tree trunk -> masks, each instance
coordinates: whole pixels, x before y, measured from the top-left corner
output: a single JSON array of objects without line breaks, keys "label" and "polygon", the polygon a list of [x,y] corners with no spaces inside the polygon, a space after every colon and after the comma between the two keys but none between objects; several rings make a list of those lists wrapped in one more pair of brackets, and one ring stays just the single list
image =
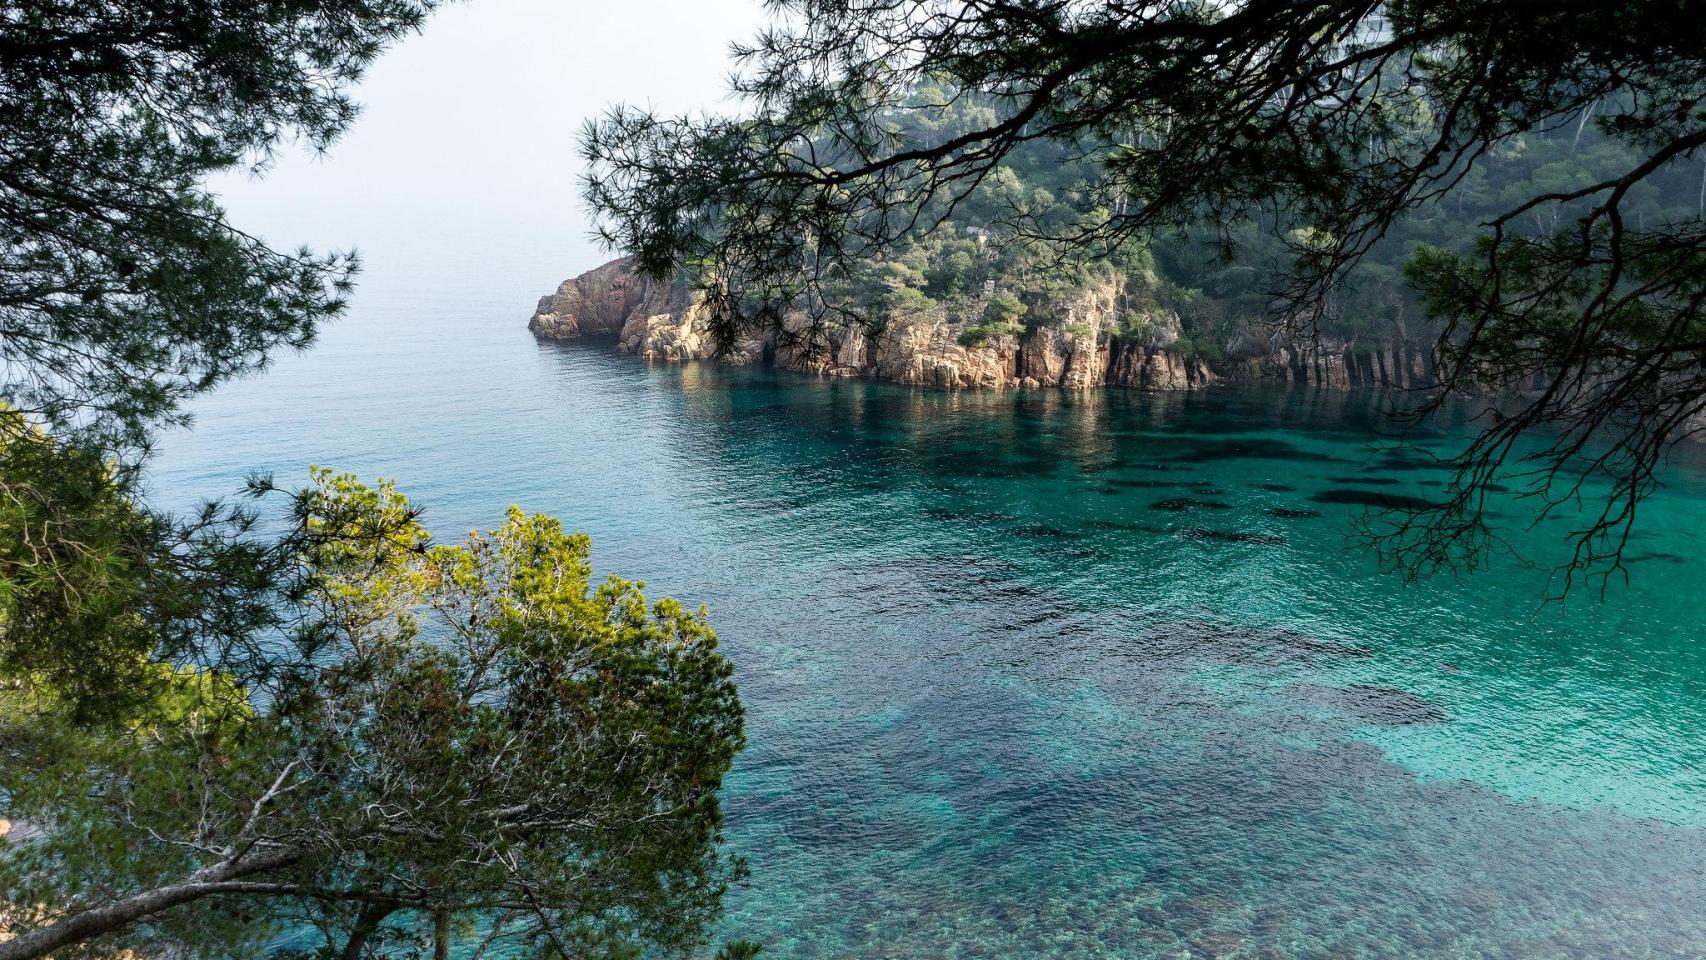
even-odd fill
[{"label": "tree trunk", "polygon": [[305,856],[301,850],[278,850],[236,860],[230,860],[199,870],[184,881],[150,890],[112,903],[73,914],[43,927],[23,933],[0,944],[0,960],[33,960],[62,947],[114,932],[172,907],[222,893],[232,892],[232,881],[293,863]]},{"label": "tree trunk", "polygon": [[1586,124],[1593,115],[1597,107],[1597,99],[1586,106],[1583,110],[1576,129],[1569,153],[1570,157],[1574,155]]},{"label": "tree trunk", "polygon": [[343,950],[340,955],[341,960],[359,960],[363,948],[384,919],[394,911],[394,907],[369,902],[363,906],[356,919]]},{"label": "tree trunk", "polygon": [[450,924],[450,916],[448,911],[441,909],[435,911],[434,952],[434,960],[449,960]]}]

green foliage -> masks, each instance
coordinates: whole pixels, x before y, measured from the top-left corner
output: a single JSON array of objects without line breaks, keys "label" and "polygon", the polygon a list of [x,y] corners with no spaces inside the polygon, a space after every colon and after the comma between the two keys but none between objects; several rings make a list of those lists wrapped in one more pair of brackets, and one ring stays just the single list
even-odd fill
[{"label": "green foliage", "polygon": [[0,318],[9,334],[0,340],[0,398],[43,422],[129,445],[146,445],[152,424],[175,419],[184,398],[263,364],[269,350],[307,345],[320,322],[341,312],[357,264],[353,256],[274,251],[232,226],[201,184],[208,175],[245,164],[264,165],[275,146],[297,135],[318,149],[344,132],[357,111],[345,91],[389,44],[416,29],[437,0],[345,3],[332,0],[183,1],[166,5],[94,0],[36,0],[13,7],[0,31],[0,102],[5,105],[0,156],[0,234],[6,251],[0,270]]},{"label": "green foliage", "polygon": [[69,702],[85,721],[107,705],[122,713],[134,710],[138,703],[118,704],[113,698],[138,698],[155,637],[140,610],[149,600],[145,553],[155,534],[149,518],[132,510],[106,462],[90,451],[62,446],[45,434],[24,426],[16,414],[7,414],[10,425],[0,429],[0,669],[8,676],[36,676]]},{"label": "green foliage", "polygon": [[1168,344],[1170,350],[1187,359],[1213,363],[1224,360],[1225,352],[1217,340],[1210,338],[1202,338],[1180,337]]},{"label": "green foliage", "polygon": [[[248,701],[229,679],[161,666],[147,688],[153,697],[146,703],[127,697],[137,716],[118,728],[90,729],[55,693],[26,677],[8,679],[0,696],[0,788],[6,795],[5,815],[12,819],[12,836],[0,841],[0,911],[14,935],[83,904],[105,902],[116,890],[145,889],[179,881],[202,862],[196,851],[166,838],[193,840],[201,833],[198,819],[208,814],[234,816],[221,805],[210,810],[196,802],[212,793],[231,789],[259,797],[266,789],[264,730],[255,729]],[[99,951],[116,951],[120,945],[183,945],[189,957],[241,953],[247,945],[265,941],[277,927],[267,911],[221,909],[206,903],[180,908],[121,941],[103,938],[90,945]]]},{"label": "green foliage", "polygon": [[[317,469],[283,518],[248,505],[211,504],[184,518],[156,513],[137,495],[137,470],[158,427],[181,421],[185,399],[311,341],[320,323],[341,313],[357,265],[353,256],[277,252],[232,226],[201,184],[212,172],[267,165],[275,146],[295,138],[322,149],[344,131],[356,113],[346,91],[389,44],[417,28],[437,0],[187,0],[168,4],[50,0],[16,5],[0,28],[0,323],[0,687],[0,925],[0,959],[136,954],[204,958],[263,955],[280,929],[320,934],[302,953],[317,957],[416,957],[456,939],[558,958],[684,956],[703,952],[724,891],[745,869],[723,850],[718,788],[743,740],[741,704],[704,612],[646,598],[637,582],[592,580],[586,538],[514,509],[497,528],[459,544],[435,544],[396,489]],[[900,260],[877,284],[918,291],[926,263]],[[736,943],[724,955],[750,958],[757,948]]]},{"label": "green foliage", "polygon": [[1026,329],[1021,320],[1028,308],[1023,302],[1008,294],[997,294],[988,301],[983,310],[981,322],[969,326],[958,336],[958,341],[962,346],[973,347],[980,345],[992,337],[1022,335]]},{"label": "green foliage", "polygon": [[907,316],[920,316],[928,313],[935,308],[936,302],[922,291],[908,287],[896,287],[883,294],[880,302],[886,318],[891,319]]},{"label": "green foliage", "polygon": [[153,514],[135,502],[123,477],[100,451],[55,440],[11,411],[0,417],[0,676],[23,677],[52,694],[79,724],[111,724],[139,717],[159,694],[160,664],[231,664],[252,659],[251,641],[278,622],[277,596],[282,578],[275,550],[248,538],[254,518],[242,510],[211,505],[185,521]]},{"label": "green foliage", "polygon": [[996,324],[981,323],[969,326],[962,331],[956,339],[959,344],[968,348],[980,346],[992,337],[1009,336],[1018,336],[1024,333],[1024,327],[1018,323]]},{"label": "green foliage", "polygon": [[295,525],[281,543],[299,565],[301,588],[272,640],[273,666],[245,696],[239,675],[154,663],[153,701],[116,726],[89,727],[49,683],[14,674],[0,699],[0,791],[7,815],[29,823],[28,839],[0,845],[0,880],[11,912],[50,918],[222,870],[245,878],[217,903],[199,900],[106,934],[101,943],[145,950],[168,941],[191,957],[257,948],[280,922],[312,923],[326,933],[326,951],[387,956],[432,936],[440,914],[485,937],[501,933],[566,956],[686,955],[702,947],[724,890],[745,868],[722,852],[718,788],[744,738],[733,676],[703,615],[672,600],[647,601],[638,584],[614,578],[593,584],[586,536],[566,534],[555,520],[512,508],[501,526],[457,544],[434,544],[398,492],[319,469],[294,503]]},{"label": "green foliage", "polygon": [[1005,326],[1015,324],[1024,316],[1028,309],[1025,304],[1012,295],[1003,293],[995,295],[990,299],[983,312],[983,323],[992,326]]}]

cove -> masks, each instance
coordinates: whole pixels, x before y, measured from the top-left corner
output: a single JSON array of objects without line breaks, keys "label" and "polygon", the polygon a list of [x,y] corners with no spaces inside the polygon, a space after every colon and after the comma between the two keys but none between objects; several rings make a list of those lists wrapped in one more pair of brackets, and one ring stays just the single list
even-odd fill
[{"label": "cove", "polygon": [[[494,305],[427,288],[406,298],[380,285],[373,311],[267,376],[222,390],[198,410],[198,428],[170,440],[150,474],[155,490],[182,503],[230,492],[255,468],[292,481],[310,461],[397,479],[443,535],[494,523],[511,501],[593,535],[597,565],[708,608],[738,671],[751,741],[727,787],[731,845],[752,861],[752,883],[732,896],[725,932],[762,941],[771,957],[1688,957],[1706,940],[1706,749],[1706,649],[1696,600],[1706,531],[1706,489],[1698,465],[1676,464],[1647,510],[1628,585],[1548,606],[1544,571],[1502,561],[1483,574],[1404,587],[1347,538],[1369,499],[1332,491],[1428,498],[1444,475],[1425,466],[1464,429],[1446,422],[1415,452],[1369,446],[1382,401],[1372,393],[1291,391],[949,393],[707,365],[649,366],[589,344],[545,345],[487,318]],[[1563,525],[1516,526],[1513,542],[1544,568]],[[381,339],[406,316],[420,345]],[[1164,500],[1214,501],[1215,509],[1154,510]]]}]

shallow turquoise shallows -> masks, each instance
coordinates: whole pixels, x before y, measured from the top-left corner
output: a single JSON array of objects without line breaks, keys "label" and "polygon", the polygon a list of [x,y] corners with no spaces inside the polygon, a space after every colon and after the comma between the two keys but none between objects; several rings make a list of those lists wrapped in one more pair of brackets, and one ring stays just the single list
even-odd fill
[{"label": "shallow turquoise shallows", "polygon": [[[298,478],[310,461],[399,480],[441,536],[495,523],[511,501],[592,534],[599,568],[646,580],[651,592],[705,603],[738,670],[751,741],[726,789],[733,847],[752,861],[753,882],[732,897],[724,932],[765,942],[770,957],[1677,957],[1706,955],[1706,635],[1699,586],[1706,571],[1706,473],[1679,463],[1647,507],[1630,550],[1629,582],[1544,603],[1568,519],[1527,529],[1520,502],[1495,503],[1495,523],[1534,568],[1501,556],[1486,573],[1404,587],[1350,539],[1364,500],[1436,494],[1445,475],[1420,455],[1371,447],[1378,396],[1229,390],[1186,395],[1011,393],[951,394],[707,366],[649,366],[596,345],[538,345],[521,326],[539,283],[483,266],[477,250],[439,258],[400,242],[376,255],[356,310],[313,351],[204,400],[195,430],[169,438],[151,475],[156,498],[174,504],[231,492],[251,470]],[[1423,438],[1427,450],[1449,450],[1459,425]]]}]

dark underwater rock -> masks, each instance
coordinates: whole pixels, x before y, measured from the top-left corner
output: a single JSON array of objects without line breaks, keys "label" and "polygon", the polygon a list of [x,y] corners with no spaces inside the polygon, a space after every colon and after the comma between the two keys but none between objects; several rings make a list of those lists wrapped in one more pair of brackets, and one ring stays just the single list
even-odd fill
[{"label": "dark underwater rock", "polygon": [[1384,509],[1421,510],[1437,506],[1434,502],[1419,497],[1378,491],[1347,488],[1333,488],[1315,493],[1308,498],[1314,502],[1326,504],[1341,504],[1371,506]]},{"label": "dark underwater rock", "polygon": [[1295,508],[1277,507],[1268,509],[1269,515],[1285,519],[1303,519],[1316,518],[1321,515],[1319,511],[1306,508]]},{"label": "dark underwater rock", "polygon": [[1344,458],[1307,449],[1283,440],[1261,439],[1239,439],[1217,440],[1193,439],[1190,448],[1176,459],[1181,464],[1198,464],[1233,459],[1287,460],[1303,462],[1347,462]]}]

